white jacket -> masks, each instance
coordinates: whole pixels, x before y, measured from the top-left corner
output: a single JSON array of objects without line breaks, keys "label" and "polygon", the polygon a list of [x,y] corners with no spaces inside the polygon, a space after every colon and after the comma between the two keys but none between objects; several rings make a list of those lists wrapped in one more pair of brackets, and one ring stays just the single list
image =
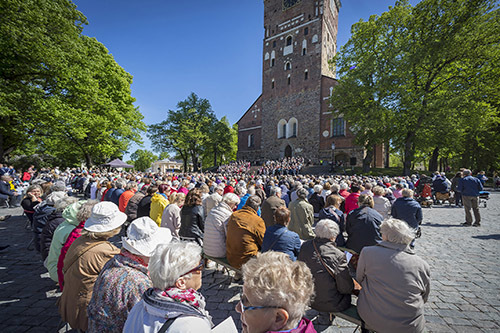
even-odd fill
[{"label": "white jacket", "polygon": [[391,208],[391,204],[389,200],[387,198],[380,196],[373,196],[374,205],[373,209],[374,209],[379,213],[381,214],[384,220],[390,217]]},{"label": "white jacket", "polygon": [[204,198],[202,202],[204,213],[205,218],[208,216],[209,212],[221,202],[222,202],[223,197],[216,192],[213,193],[205,198]]},{"label": "white jacket", "polygon": [[212,209],[205,220],[205,227],[203,241],[203,252],[209,256],[221,258],[226,256],[226,244],[227,224],[228,220],[232,213],[231,208],[225,202],[221,202],[220,204]]}]

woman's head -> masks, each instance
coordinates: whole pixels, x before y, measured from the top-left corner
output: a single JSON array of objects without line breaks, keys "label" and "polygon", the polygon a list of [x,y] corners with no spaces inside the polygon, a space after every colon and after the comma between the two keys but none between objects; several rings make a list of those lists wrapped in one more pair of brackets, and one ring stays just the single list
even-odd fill
[{"label": "woman's head", "polygon": [[83,203],[78,212],[76,216],[77,217],[77,221],[81,222],[82,221],[86,221],[90,216],[92,212],[92,208],[99,202],[96,200],[88,200],[84,203]]},{"label": "woman's head", "polygon": [[199,189],[195,188],[193,189],[191,189],[186,196],[185,201],[185,206],[198,206],[202,204],[201,192]]},{"label": "woman's head", "polygon": [[329,195],[326,199],[325,207],[335,206],[333,207],[338,208],[339,208],[343,200],[343,198],[338,195]]},{"label": "woman's head", "polygon": [[93,207],[90,217],[85,221],[84,228],[82,232],[82,236],[85,235],[93,239],[99,239],[106,240],[118,234],[120,231],[123,224],[127,219],[127,215],[119,210],[117,206],[114,203],[107,201],[97,203]]},{"label": "woman's head", "polygon": [[31,185],[27,188],[26,193],[28,197],[30,193],[31,194],[37,198],[39,198],[42,194],[43,191],[41,186],[39,185]]},{"label": "woman's head", "polygon": [[385,189],[381,186],[375,186],[372,191],[374,195],[379,196],[383,196],[385,193]]},{"label": "woman's head", "polygon": [[71,197],[67,196],[62,199],[56,202],[54,206],[54,207],[58,213],[59,212],[62,213],[65,209],[65,208],[74,203],[78,201],[78,198],[76,197]]},{"label": "woman's head", "polygon": [[340,231],[338,224],[332,220],[328,219],[321,219],[317,224],[314,230],[315,233],[317,238],[322,238],[331,240],[335,240],[338,235]]},{"label": "woman's head", "polygon": [[170,287],[176,287],[182,289],[187,289],[191,288],[196,290],[201,287],[201,267],[198,266],[202,260],[200,246],[193,242],[172,241],[168,244],[158,246],[152,256],[149,263],[149,270],[151,279],[153,283],[153,287],[164,290]]},{"label": "woman's head", "polygon": [[380,230],[382,235],[382,239],[389,242],[399,244],[404,244],[408,246],[415,237],[415,231],[405,222],[401,220],[393,218],[391,218],[383,221],[380,227]]},{"label": "woman's head", "polygon": [[186,195],[184,193],[180,192],[175,192],[170,195],[169,200],[170,202],[175,204],[179,206],[179,207],[183,205],[184,205]]},{"label": "woman's head", "polygon": [[232,209],[237,206],[240,202],[241,201],[237,194],[231,193],[226,193],[223,197],[223,202],[224,202]]},{"label": "woman's head", "polygon": [[[243,265],[242,270],[244,283],[242,297],[236,308],[241,317],[243,332],[248,333],[258,333],[270,331],[276,331],[293,329],[304,315],[314,293],[312,274],[306,264],[300,261],[291,261],[288,255],[278,252],[270,251],[253,258]],[[247,308],[254,307],[254,309]]]},{"label": "woman's head", "polygon": [[308,193],[307,189],[303,188],[301,188],[296,191],[298,192],[296,192],[299,199],[306,199],[308,194]]},{"label": "woman's head", "polygon": [[374,207],[374,203],[373,198],[369,195],[360,195],[358,199],[358,203],[359,207],[368,207],[372,208]]},{"label": "woman's head", "polygon": [[286,206],[282,206],[278,208],[277,208],[274,214],[275,223],[280,225],[287,226],[290,221],[290,214],[291,216],[290,210],[285,207]]}]

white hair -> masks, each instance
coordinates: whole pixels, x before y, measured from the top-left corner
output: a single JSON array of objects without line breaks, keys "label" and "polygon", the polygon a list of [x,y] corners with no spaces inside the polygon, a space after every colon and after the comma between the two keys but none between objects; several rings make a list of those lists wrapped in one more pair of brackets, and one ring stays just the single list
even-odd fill
[{"label": "white hair", "polygon": [[270,196],[277,196],[279,192],[280,195],[282,191],[280,187],[276,186],[274,186],[270,188]]},{"label": "white hair", "polygon": [[332,220],[328,219],[321,219],[317,224],[314,230],[315,233],[318,238],[333,239],[335,239],[338,235],[340,231],[338,224]]},{"label": "white hair", "polygon": [[323,190],[323,186],[319,185],[315,185],[314,187],[314,191],[315,193],[319,193]]},{"label": "white hair", "polygon": [[238,205],[240,202],[241,201],[238,195],[229,192],[224,195],[222,201],[229,205],[233,204]]},{"label": "white hair", "polygon": [[256,191],[254,186],[250,186],[248,187],[248,191],[247,193],[251,195],[255,195],[255,193]]},{"label": "white hair", "polygon": [[74,203],[80,200],[76,197],[71,197],[67,196],[69,197],[64,197],[64,198],[60,200],[55,203],[54,207],[58,212],[62,212],[66,209],[65,208]]},{"label": "white hair", "polygon": [[340,189],[343,190],[347,189],[348,187],[349,186],[345,183],[344,182],[340,183]]},{"label": "white hair", "polygon": [[177,280],[182,276],[190,279],[191,275],[186,273],[197,266],[201,259],[201,247],[194,242],[172,241],[171,243],[159,245],[154,252],[151,258],[148,266],[151,279],[153,283],[153,287],[163,290],[174,285]]},{"label": "white hair", "polygon": [[296,192],[297,196],[301,199],[305,199],[307,197],[308,193],[308,191],[304,188],[298,188]]},{"label": "white hair", "polygon": [[394,218],[390,218],[383,221],[380,227],[381,234],[383,235],[383,239],[389,242],[399,244],[404,244],[408,246],[415,237],[415,231],[404,221]]}]

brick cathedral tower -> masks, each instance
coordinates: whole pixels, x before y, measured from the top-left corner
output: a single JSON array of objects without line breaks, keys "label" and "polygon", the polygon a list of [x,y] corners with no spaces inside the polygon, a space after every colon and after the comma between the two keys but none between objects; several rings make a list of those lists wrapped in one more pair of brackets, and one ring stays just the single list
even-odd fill
[{"label": "brick cathedral tower", "polygon": [[[359,165],[363,157],[363,149],[352,142],[354,138],[342,118],[332,118],[333,107],[328,100],[336,82],[333,69],[328,62],[335,54],[340,0],[264,0],[264,22],[262,94],[238,121],[238,159],[257,161],[294,156],[302,156],[316,162],[320,160],[331,160],[333,152],[337,160],[348,161],[355,156]],[[332,152],[332,143],[336,146]]]}]

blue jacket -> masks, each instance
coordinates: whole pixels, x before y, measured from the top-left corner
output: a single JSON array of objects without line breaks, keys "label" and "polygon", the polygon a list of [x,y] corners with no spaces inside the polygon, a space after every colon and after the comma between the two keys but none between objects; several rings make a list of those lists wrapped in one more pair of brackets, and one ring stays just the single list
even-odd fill
[{"label": "blue jacket", "polygon": [[421,223],[423,218],[422,209],[419,203],[412,198],[402,197],[396,200],[392,206],[391,215],[395,218],[405,221],[412,229],[417,229]]},{"label": "blue jacket", "polygon": [[115,191],[114,190],[110,196],[110,201],[114,203],[118,206],[119,204],[119,200],[120,196],[126,191],[122,188],[117,188]]},{"label": "blue jacket", "polygon": [[472,196],[477,197],[479,196],[479,192],[483,190],[483,187],[479,179],[475,177],[473,177],[469,175],[459,180],[458,189],[458,191],[462,193],[462,196]]},{"label": "blue jacket", "polygon": [[[335,241],[336,245],[337,246],[344,247],[345,245],[345,239],[343,236],[343,232],[345,229],[345,220],[343,212],[337,209],[333,208],[327,208],[325,207],[320,211],[319,216],[319,220],[325,219],[329,219],[334,221],[335,222],[339,225],[339,229],[340,231]],[[333,211],[337,214],[336,216],[331,212]]]},{"label": "blue jacket", "polygon": [[261,250],[261,252],[272,251],[282,252],[290,256],[291,260],[295,261],[300,251],[301,246],[301,242],[298,234],[292,231],[288,230],[284,225],[274,224],[266,229]]}]

